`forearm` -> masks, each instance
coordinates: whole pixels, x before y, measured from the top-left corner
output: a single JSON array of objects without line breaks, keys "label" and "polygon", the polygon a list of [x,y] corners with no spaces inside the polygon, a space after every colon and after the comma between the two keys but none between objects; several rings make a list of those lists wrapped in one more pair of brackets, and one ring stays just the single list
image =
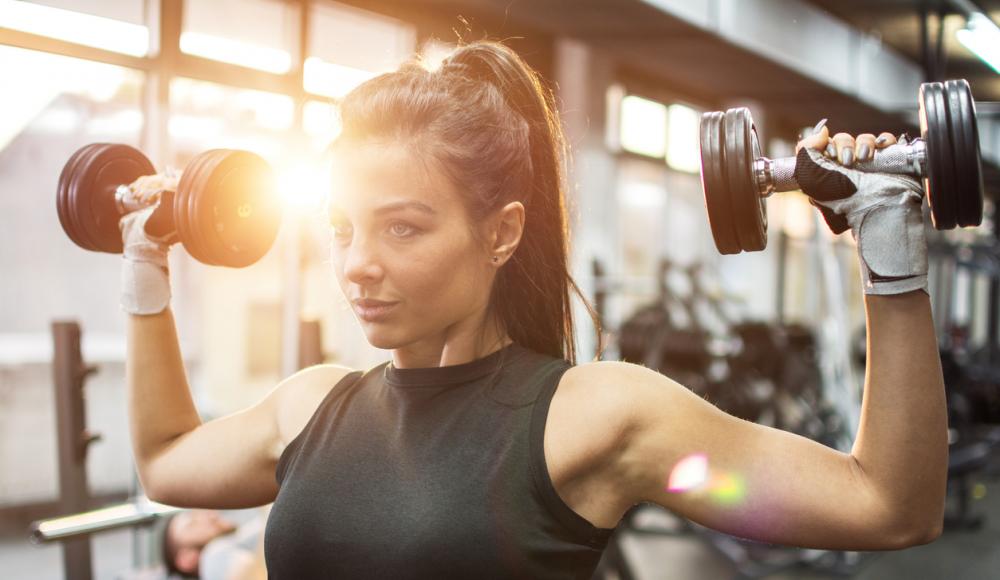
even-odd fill
[{"label": "forearm", "polygon": [[901,526],[914,529],[935,529],[943,519],[947,472],[948,450],[946,402],[941,366],[928,295],[921,290],[892,296],[866,296],[868,351],[866,377],[859,429],[852,454],[866,476],[865,480],[886,508],[899,515]]},{"label": "forearm", "polygon": [[133,451],[140,478],[144,475],[148,462],[172,440],[198,427],[201,421],[191,396],[180,351],[172,310],[168,309],[154,315],[128,315],[126,378]]}]

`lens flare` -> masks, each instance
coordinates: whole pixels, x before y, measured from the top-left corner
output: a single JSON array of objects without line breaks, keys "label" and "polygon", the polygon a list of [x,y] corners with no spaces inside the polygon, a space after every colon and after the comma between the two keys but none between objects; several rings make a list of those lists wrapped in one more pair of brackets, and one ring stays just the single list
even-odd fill
[{"label": "lens flare", "polygon": [[710,473],[707,455],[703,453],[695,453],[685,457],[676,463],[670,474],[666,490],[671,493],[686,493],[697,492],[706,496],[717,505],[730,506],[742,502],[746,495],[746,485],[743,477],[739,475],[730,473]]},{"label": "lens flare", "polygon": [[723,474],[713,479],[710,489],[710,496],[717,504],[724,505],[734,505],[741,502],[745,495],[745,485],[742,478],[734,474]]},{"label": "lens flare", "polygon": [[278,171],[278,184],[279,192],[287,207],[304,210],[315,209],[321,206],[325,194],[329,189],[329,172],[317,164],[303,164],[285,168]]},{"label": "lens flare", "polygon": [[692,491],[699,488],[704,485],[707,480],[708,468],[708,461],[706,455],[702,454],[694,454],[680,460],[673,469],[670,475],[667,491],[674,493]]}]

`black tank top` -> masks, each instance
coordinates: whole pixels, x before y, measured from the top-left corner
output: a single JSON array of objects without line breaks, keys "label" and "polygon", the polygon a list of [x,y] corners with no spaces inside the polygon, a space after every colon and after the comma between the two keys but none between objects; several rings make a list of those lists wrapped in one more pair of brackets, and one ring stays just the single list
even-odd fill
[{"label": "black tank top", "polygon": [[366,372],[352,372],[331,389],[301,433],[286,447],[277,464],[276,478],[280,488],[266,526],[265,551],[268,576],[273,580],[320,578],[539,578],[590,578],[613,529],[597,528],[563,502],[553,487],[543,453],[544,428],[552,396],[569,363],[512,344],[481,359],[449,367],[398,369],[387,362]]}]

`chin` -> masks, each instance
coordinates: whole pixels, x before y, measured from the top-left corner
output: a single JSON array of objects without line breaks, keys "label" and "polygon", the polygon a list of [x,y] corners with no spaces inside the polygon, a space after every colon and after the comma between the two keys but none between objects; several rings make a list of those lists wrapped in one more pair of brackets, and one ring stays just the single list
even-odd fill
[{"label": "chin", "polygon": [[379,329],[365,328],[363,323],[364,333],[370,345],[376,348],[384,350],[393,350],[406,343],[402,340],[390,328],[383,328]]}]

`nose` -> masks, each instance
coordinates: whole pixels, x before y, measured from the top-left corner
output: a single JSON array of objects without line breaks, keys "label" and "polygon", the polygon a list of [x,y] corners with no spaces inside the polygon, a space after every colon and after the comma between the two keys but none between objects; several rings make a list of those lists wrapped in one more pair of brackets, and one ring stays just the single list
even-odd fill
[{"label": "nose", "polygon": [[379,280],[383,276],[383,271],[375,244],[356,235],[349,245],[339,248],[343,262],[342,267],[343,275],[349,282],[359,285],[369,285]]}]

